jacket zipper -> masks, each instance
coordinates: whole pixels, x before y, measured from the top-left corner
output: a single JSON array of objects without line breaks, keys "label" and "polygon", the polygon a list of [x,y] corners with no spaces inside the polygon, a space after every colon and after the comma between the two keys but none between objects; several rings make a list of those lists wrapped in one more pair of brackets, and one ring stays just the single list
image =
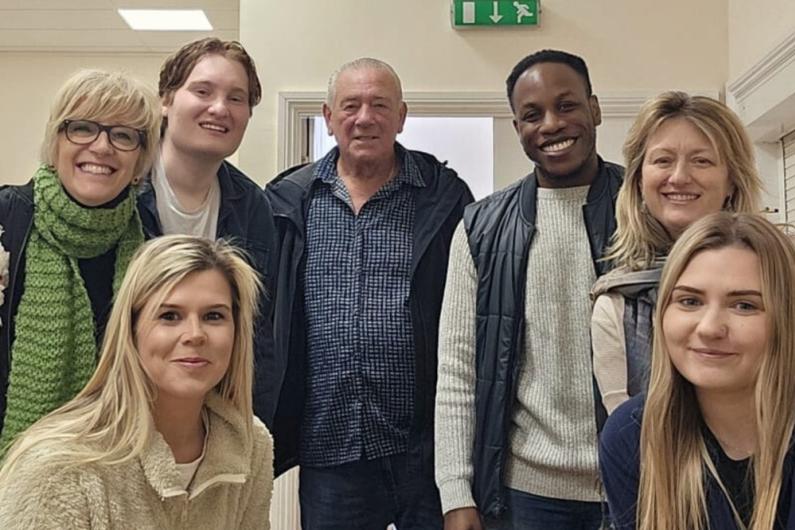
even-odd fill
[{"label": "jacket zipper", "polygon": [[[534,224],[527,243],[527,245],[521,261],[520,270],[524,271],[525,281],[523,285],[519,286],[519,293],[516,306],[522,316],[515,331],[514,342],[514,347],[511,353],[509,377],[511,377],[506,389],[507,391],[506,397],[505,418],[509,420],[515,399],[516,385],[516,372],[518,368],[518,356],[523,353],[516,350],[521,347],[523,352],[524,347],[524,343],[521,339],[524,333],[525,321],[524,313],[526,285],[527,281],[527,267],[529,258],[529,254],[535,234],[535,226]],[[504,472],[507,457],[509,434],[509,425],[510,421],[506,421],[503,437],[503,442],[501,464],[501,468]],[[506,505],[504,491],[504,487],[499,490],[497,495],[499,507],[504,512]]]}]

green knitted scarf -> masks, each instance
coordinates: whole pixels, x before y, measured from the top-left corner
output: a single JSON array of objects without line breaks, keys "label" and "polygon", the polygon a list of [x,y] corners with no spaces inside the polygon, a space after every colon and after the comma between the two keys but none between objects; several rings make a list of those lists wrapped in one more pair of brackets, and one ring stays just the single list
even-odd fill
[{"label": "green knitted scarf", "polygon": [[86,208],[69,199],[52,167],[41,166],[34,176],[34,211],[33,226],[26,248],[24,291],[16,313],[16,331],[13,346],[4,426],[0,438],[0,453],[20,433],[41,417],[73,398],[85,385],[94,371],[97,357],[94,320],[90,302],[78,265],[78,260],[100,256],[116,246],[116,254],[113,291],[117,291],[133,253],[143,243],[143,234],[133,192],[114,208]]}]

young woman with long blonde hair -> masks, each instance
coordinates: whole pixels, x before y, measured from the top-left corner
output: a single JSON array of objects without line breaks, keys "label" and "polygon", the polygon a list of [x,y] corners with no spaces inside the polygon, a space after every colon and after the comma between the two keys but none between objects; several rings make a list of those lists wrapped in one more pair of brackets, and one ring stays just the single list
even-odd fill
[{"label": "young woman with long blonde hair", "polygon": [[676,241],[662,274],[655,324],[650,385],[647,396],[636,396],[618,408],[606,423],[600,442],[600,463],[613,523],[616,529],[664,530],[795,529],[795,514],[790,514],[793,490],[793,457],[792,440],[795,410],[795,247],[789,237],[768,221],[751,214],[716,213],[697,221]]},{"label": "young woman with long blonde hair", "polygon": [[112,309],[97,370],[78,396],[36,422],[13,443],[0,470],[0,528],[268,528],[272,475],[272,441],[264,425],[252,415],[252,328],[260,285],[256,274],[229,244],[187,236],[167,236],[146,243],[133,258]]}]

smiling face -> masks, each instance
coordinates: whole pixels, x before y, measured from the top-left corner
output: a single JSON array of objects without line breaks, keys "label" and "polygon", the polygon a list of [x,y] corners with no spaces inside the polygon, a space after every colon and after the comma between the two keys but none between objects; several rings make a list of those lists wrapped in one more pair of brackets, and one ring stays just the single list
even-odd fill
[{"label": "smiling face", "polygon": [[762,294],[760,263],[757,255],[746,247],[730,246],[719,249],[702,251],[694,256],[675,284],[670,301],[662,317],[662,325],[665,344],[672,362],[680,374],[694,386],[697,392],[738,393],[753,392],[762,359],[768,347],[768,318]]},{"label": "smiling face", "polygon": [[543,187],[566,187],[588,184],[595,176],[598,166],[595,143],[596,139],[595,127],[602,122],[598,102],[595,96],[588,96],[585,81],[576,71],[567,65],[558,63],[540,63],[531,67],[520,76],[514,88],[512,96],[514,115],[513,123],[525,153],[536,164],[539,185]]},{"label": "smiling face", "polygon": [[671,118],[662,123],[656,131],[649,137],[641,171],[641,194],[650,214],[676,239],[691,223],[706,215],[720,210],[733,191],[726,164],[719,156],[711,142],[698,128],[685,118]]},{"label": "smiling face", "polygon": [[[136,164],[141,154],[141,146],[132,151],[122,151],[116,148],[110,143],[106,132],[102,131],[93,143],[81,145],[73,143],[67,139],[65,131],[58,132],[55,162],[55,168],[61,183],[69,195],[80,204],[90,207],[100,206],[113,200],[130,184],[135,175]],[[120,120],[110,119],[99,121],[104,125],[129,125]]]},{"label": "smiling face", "polygon": [[142,319],[137,325],[135,334],[137,347],[143,367],[157,391],[157,401],[168,400],[172,402],[201,402],[207,393],[219,383],[225,374],[229,365],[235,338],[235,324],[233,316],[231,288],[223,274],[216,270],[206,270],[189,274],[169,292],[160,306],[156,308],[150,306],[154,301],[148,302],[141,311]]},{"label": "smiling face", "polygon": [[397,84],[391,73],[384,69],[362,67],[364,68],[351,68],[340,73],[336,81],[334,96],[334,101],[323,106],[323,113],[329,132],[334,135],[340,150],[341,157],[352,164],[365,163],[377,163],[393,159],[396,136],[403,130],[407,109],[401,98]]},{"label": "smiling face", "polygon": [[218,54],[205,55],[197,62],[184,84],[173,93],[165,97],[163,103],[163,115],[167,122],[163,142],[177,150],[196,157],[220,161],[234,153],[240,145],[251,114],[248,89],[249,83],[247,74],[242,64]]}]

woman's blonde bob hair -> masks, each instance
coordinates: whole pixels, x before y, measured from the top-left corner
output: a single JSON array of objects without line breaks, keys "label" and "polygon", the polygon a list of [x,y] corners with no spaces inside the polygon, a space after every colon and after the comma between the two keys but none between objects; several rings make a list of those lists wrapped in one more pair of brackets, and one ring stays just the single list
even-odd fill
[{"label": "woman's blonde bob hair", "polygon": [[158,146],[161,117],[160,103],[152,90],[141,82],[123,73],[98,70],[81,70],[72,75],[59,90],[52,106],[46,127],[41,152],[42,162],[54,167],[58,154],[58,135],[64,120],[86,119],[110,125],[123,125],[144,131],[145,140],[140,149],[140,153],[134,169],[134,176],[140,179],[149,171],[154,161]]},{"label": "woman's blonde bob hair", "polygon": [[[693,258],[702,252],[733,246],[750,249],[759,259],[764,310],[767,318],[767,344],[755,384],[754,401],[758,446],[751,458],[754,497],[753,512],[749,530],[773,529],[782,480],[782,470],[795,425],[795,295],[795,244],[784,232],[758,215],[722,212],[709,215],[692,224],[675,243],[662,273],[654,329],[663,330],[663,319],[677,281]],[[637,511],[638,530],[681,529],[700,530],[707,527],[707,515],[704,474],[708,472],[725,492],[706,447],[702,431],[703,421],[693,385],[678,372],[670,359],[663,332],[654,335],[650,385],[643,415],[640,444],[640,478]],[[738,528],[745,527],[735,511]]]},{"label": "woman's blonde bob hair", "polygon": [[741,122],[734,112],[722,103],[709,97],[691,96],[683,92],[670,91],[662,93],[644,104],[629,132],[623,148],[626,169],[624,180],[619,192],[616,204],[617,228],[605,259],[632,270],[647,269],[657,256],[664,256],[669,250],[674,240],[658,220],[651,216],[646,210],[641,190],[643,164],[649,139],[665,121],[675,118],[685,118],[708,138],[720,159],[727,166],[729,178],[733,191],[723,208],[727,211],[753,213],[758,211],[762,184],[755,165],[753,146]]},{"label": "woman's blonde bob hair", "polygon": [[136,326],[144,310],[155,312],[174,287],[190,274],[207,270],[217,270],[225,277],[231,289],[235,336],[229,367],[215,390],[224,398],[234,404],[244,417],[252,417],[253,328],[260,285],[259,277],[234,248],[227,243],[189,236],[172,235],[155,239],[144,244],[133,258],[116,297],[107,325],[97,369],[83,390],[72,400],[36,422],[12,444],[0,473],[0,483],[12,475],[14,467],[25,452],[35,447],[45,445],[53,463],[60,465],[77,465],[94,462],[113,464],[126,461],[142,453],[154,428],[152,413],[158,391],[143,368],[135,342]]}]

